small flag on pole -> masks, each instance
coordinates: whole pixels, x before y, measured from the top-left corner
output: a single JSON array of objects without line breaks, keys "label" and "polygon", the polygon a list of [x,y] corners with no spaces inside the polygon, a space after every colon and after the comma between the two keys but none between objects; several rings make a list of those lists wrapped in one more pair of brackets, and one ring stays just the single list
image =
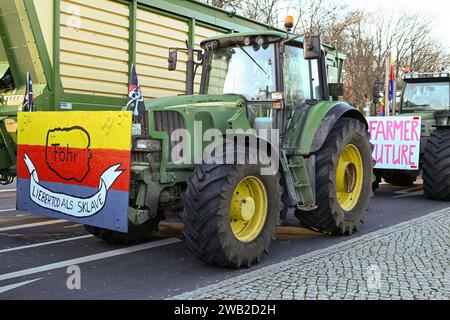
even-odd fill
[{"label": "small flag on pole", "polygon": [[29,72],[27,72],[26,86],[26,90],[23,103],[22,102],[21,110],[30,112],[34,111],[35,106],[34,105],[34,96],[31,77]]},{"label": "small flag on pole", "polygon": [[394,100],[395,96],[395,80],[394,67],[394,63],[392,58],[391,57],[390,66],[390,72],[389,91],[389,100],[391,103],[392,104]]},{"label": "small flag on pole", "polygon": [[145,112],[145,105],[144,98],[139,82],[137,74],[135,65],[133,64],[131,68],[130,81],[127,106],[126,107],[128,111],[133,111],[133,118],[134,122],[140,122]]}]

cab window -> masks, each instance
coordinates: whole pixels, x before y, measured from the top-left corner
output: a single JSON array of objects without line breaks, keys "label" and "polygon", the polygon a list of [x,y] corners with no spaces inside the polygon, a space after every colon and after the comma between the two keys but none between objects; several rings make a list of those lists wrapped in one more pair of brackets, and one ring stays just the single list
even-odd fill
[{"label": "cab window", "polygon": [[319,64],[319,60],[312,60],[310,61],[311,69],[311,75],[313,94],[313,99],[322,100],[321,86],[320,81]]},{"label": "cab window", "polygon": [[305,60],[303,50],[302,48],[292,46],[288,46],[285,48],[284,69],[285,93],[287,102],[292,106],[295,106],[299,104],[303,104],[305,100],[316,99],[321,101],[321,91],[319,67],[319,60]]},{"label": "cab window", "polygon": [[450,83],[442,82],[430,82],[428,83],[407,83],[404,91],[402,105],[402,109],[440,110],[448,110],[450,103],[449,87]]}]

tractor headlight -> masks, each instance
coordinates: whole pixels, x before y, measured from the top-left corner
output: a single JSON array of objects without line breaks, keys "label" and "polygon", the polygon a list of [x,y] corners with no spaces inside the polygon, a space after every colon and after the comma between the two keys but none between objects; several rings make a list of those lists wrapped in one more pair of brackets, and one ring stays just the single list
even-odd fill
[{"label": "tractor headlight", "polygon": [[159,140],[145,139],[137,139],[135,143],[135,149],[141,151],[154,152],[158,152],[162,151],[161,141]]},{"label": "tractor headlight", "polygon": [[265,40],[264,37],[260,36],[259,35],[256,39],[256,41],[255,41],[258,46],[263,46],[265,44]]},{"label": "tractor headlight", "polygon": [[205,49],[208,51],[210,51],[218,49],[220,46],[220,45],[219,41],[215,40],[213,41],[207,42],[206,45]]},{"label": "tractor headlight", "polygon": [[243,41],[244,46],[250,46],[252,42],[252,41],[251,37],[245,37]]}]

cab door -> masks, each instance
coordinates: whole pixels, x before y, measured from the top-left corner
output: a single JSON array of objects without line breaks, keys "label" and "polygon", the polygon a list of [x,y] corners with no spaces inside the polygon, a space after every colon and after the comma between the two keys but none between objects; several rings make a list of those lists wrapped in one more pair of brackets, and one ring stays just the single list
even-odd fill
[{"label": "cab door", "polygon": [[283,147],[286,149],[294,149],[298,148],[300,142],[302,129],[304,127],[309,108],[323,99],[323,93],[321,81],[321,60],[304,60],[304,51],[302,47],[291,45],[287,45],[284,50],[283,65],[283,84],[284,88],[286,128],[283,141]]}]

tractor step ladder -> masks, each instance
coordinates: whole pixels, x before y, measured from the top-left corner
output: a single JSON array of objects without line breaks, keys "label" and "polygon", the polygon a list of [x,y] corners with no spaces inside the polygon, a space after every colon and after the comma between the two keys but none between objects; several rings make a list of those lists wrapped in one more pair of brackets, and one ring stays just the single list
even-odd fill
[{"label": "tractor step ladder", "polygon": [[313,193],[313,189],[310,182],[310,179],[304,157],[300,156],[294,156],[289,159],[288,164],[289,169],[291,170],[294,181],[294,187],[301,202],[297,204],[297,209],[305,211],[311,211],[317,209],[317,206],[315,202],[315,196]]}]

